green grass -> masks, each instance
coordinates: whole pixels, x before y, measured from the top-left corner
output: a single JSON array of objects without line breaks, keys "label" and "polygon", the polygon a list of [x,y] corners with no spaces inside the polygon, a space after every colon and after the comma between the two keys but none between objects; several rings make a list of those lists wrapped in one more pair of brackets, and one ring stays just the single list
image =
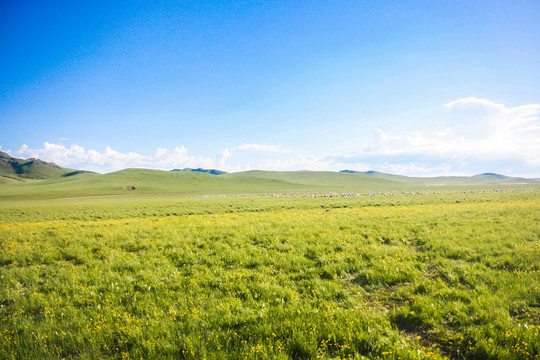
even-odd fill
[{"label": "green grass", "polygon": [[[301,185],[263,179],[254,179],[248,182],[243,182],[239,180],[232,180],[219,176],[204,173],[192,172],[171,172],[158,170],[138,169],[127,169],[102,175],[82,174],[66,178],[45,180],[40,182],[3,184],[0,188],[0,200],[40,199],[70,197],[108,195],[126,195],[168,193],[218,193],[224,191],[228,193],[242,193],[256,191],[279,191],[299,189]],[[136,190],[130,191],[124,190],[126,186],[134,186]]]},{"label": "green grass", "polygon": [[310,192],[264,193],[247,196],[233,194],[226,196],[214,196],[202,194],[179,193],[147,194],[134,193],[105,196],[75,197],[77,198],[5,200],[0,202],[0,223],[30,222],[60,220],[92,220],[175,216],[186,215],[233,213],[239,212],[284,211],[299,209],[335,208],[381,206],[392,206],[481,202],[486,203],[535,198],[540,188],[532,186],[524,187],[504,187],[457,188],[412,191],[408,190],[396,191],[334,192]]},{"label": "green grass", "polygon": [[[540,357],[540,194],[538,186],[518,187],[457,188],[433,191],[374,192],[352,197],[303,194],[275,196],[191,197],[187,194],[137,195],[78,199],[8,200],[0,202],[0,358],[13,359],[101,358],[274,359],[345,358],[419,359],[438,358],[465,359],[536,359]],[[149,181],[153,173],[140,172],[140,182]]]},{"label": "green grass", "polygon": [[227,174],[222,176],[227,178],[236,179],[240,179],[244,181],[251,179],[265,179],[277,182],[284,182],[294,184],[300,184],[310,189],[331,189],[335,190],[361,188],[368,188],[372,190],[381,189],[388,189],[394,187],[400,188],[401,186],[395,181],[384,179],[376,179],[372,177],[364,175],[333,172],[315,171],[271,172],[273,171],[249,171],[245,172]]},{"label": "green grass", "polygon": [[290,172],[255,171],[218,175],[196,172],[174,172],[145,169],[127,169],[106,174],[99,174],[84,172],[72,172],[45,180],[21,181],[5,178],[10,183],[5,183],[0,186],[0,201],[31,199],[53,199],[69,197],[112,195],[169,194],[231,194],[291,192],[369,191],[442,190],[451,188],[479,186],[483,187],[508,185],[521,186],[530,186],[539,185],[538,181],[513,178],[503,179],[484,177],[458,178],[410,178],[385,174],[370,175],[329,172],[302,171]]},{"label": "green grass", "polygon": [[[199,194],[214,194],[313,191],[399,189],[404,188],[402,184],[392,181],[376,179],[362,175],[325,172],[295,172],[291,173],[257,172],[226,174],[218,176],[204,173],[192,172],[173,172],[144,169],[127,169],[117,172],[100,175],[85,173],[65,178],[55,178],[39,182],[3,184],[0,188],[0,200],[38,199],[106,195],[126,195],[168,193]],[[136,190],[126,191],[125,186],[134,186]]]}]

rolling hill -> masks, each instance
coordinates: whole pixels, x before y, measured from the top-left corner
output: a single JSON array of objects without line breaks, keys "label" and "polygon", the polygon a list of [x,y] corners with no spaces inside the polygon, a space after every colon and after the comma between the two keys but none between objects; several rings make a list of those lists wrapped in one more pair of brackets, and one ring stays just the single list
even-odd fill
[{"label": "rolling hill", "polygon": [[536,184],[540,184],[536,179],[530,179],[518,177],[512,177],[494,173],[485,173],[472,176],[450,176],[428,177],[410,177],[374,171],[368,171],[364,172],[349,170],[342,170],[341,173],[346,173],[370,176],[375,178],[398,181],[403,183],[412,184],[419,184],[429,186],[451,186],[474,185],[503,185]]},{"label": "rolling hill", "polygon": [[253,171],[241,172],[223,175],[224,178],[232,179],[246,183],[258,179],[263,179],[272,181],[276,183],[282,183],[293,184],[300,187],[301,189],[309,191],[318,190],[324,191],[325,190],[336,191],[347,190],[386,189],[394,187],[401,187],[398,182],[387,179],[377,179],[361,174],[351,174],[326,171],[264,171],[257,170]]},{"label": "rolling hill", "polygon": [[80,174],[69,177],[52,178],[47,180],[22,183],[8,183],[0,186],[0,199],[27,199],[114,195],[153,194],[172,193],[201,194],[241,193],[283,191],[291,191],[298,190],[301,185],[261,178],[255,178],[245,182],[241,179],[227,178],[201,172],[173,172],[160,170],[140,169],[125,169],[114,173],[92,175]]},{"label": "rolling hill", "polygon": [[0,183],[18,182],[32,180],[40,180],[73,176],[83,173],[92,173],[86,171],[69,169],[61,167],[53,163],[33,158],[29,159],[22,159],[13,157],[4,152],[0,151]]},{"label": "rolling hill", "polygon": [[438,186],[437,187],[540,184],[539,180],[511,177],[493,173],[486,173],[468,177],[462,176],[440,177],[410,177],[374,171],[361,172],[350,170],[344,170],[340,172],[322,171],[263,171],[259,170],[231,173],[213,169],[177,169],[170,171],[132,168],[104,174],[99,174],[87,171],[64,168],[53,163],[35,159],[20,159],[12,157],[4,152],[0,152],[0,200],[15,199],[47,199],[73,197],[118,195],[180,193],[191,194],[235,194],[281,192],[363,191],[397,190]]}]

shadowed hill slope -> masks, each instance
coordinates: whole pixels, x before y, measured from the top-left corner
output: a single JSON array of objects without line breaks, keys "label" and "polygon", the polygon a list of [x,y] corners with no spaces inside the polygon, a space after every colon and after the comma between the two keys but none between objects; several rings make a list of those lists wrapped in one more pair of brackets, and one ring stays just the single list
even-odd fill
[{"label": "shadowed hill slope", "polygon": [[211,169],[195,168],[196,169],[190,168],[184,168],[182,169],[174,169],[170,171],[175,172],[199,172],[208,173],[214,175],[219,175],[226,174],[227,172],[215,169]]},{"label": "shadowed hill slope", "polygon": [[48,162],[33,158],[29,159],[22,159],[13,157],[6,153],[0,151],[0,183],[33,180],[39,180],[57,178],[64,176],[70,176],[81,173],[90,173],[90,172],[79,170],[75,170],[61,167],[51,162]]}]

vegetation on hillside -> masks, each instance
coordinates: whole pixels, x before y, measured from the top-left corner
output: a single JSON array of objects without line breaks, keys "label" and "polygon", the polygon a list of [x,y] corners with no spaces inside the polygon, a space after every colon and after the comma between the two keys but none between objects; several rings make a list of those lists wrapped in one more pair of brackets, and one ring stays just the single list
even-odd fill
[{"label": "vegetation on hillside", "polygon": [[283,172],[261,171],[251,171],[217,175],[199,171],[168,171],[144,169],[127,169],[106,174],[99,174],[63,169],[56,169],[64,174],[39,181],[10,183],[0,186],[0,200],[38,199],[87,196],[152,194],[167,193],[200,194],[236,194],[278,192],[363,191],[390,191],[438,189],[460,186],[485,186],[512,185],[519,186],[540,184],[537,180],[515,178],[486,176],[464,177],[414,178],[380,173],[376,175],[350,173],[303,171]]},{"label": "vegetation on hillside", "polygon": [[0,184],[30,180],[49,179],[53,178],[68,177],[82,173],[89,173],[89,172],[64,168],[50,162],[46,162],[39,159],[23,159],[15,158],[4,152],[0,151]]}]

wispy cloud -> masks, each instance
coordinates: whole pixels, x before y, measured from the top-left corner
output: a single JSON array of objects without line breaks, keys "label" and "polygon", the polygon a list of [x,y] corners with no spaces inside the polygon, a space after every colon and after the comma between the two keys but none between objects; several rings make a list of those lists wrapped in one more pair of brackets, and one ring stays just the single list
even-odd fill
[{"label": "wispy cloud", "polygon": [[239,146],[235,149],[242,150],[258,151],[267,152],[291,152],[291,150],[283,149],[282,149],[278,146],[274,145],[256,144],[244,144]]}]

